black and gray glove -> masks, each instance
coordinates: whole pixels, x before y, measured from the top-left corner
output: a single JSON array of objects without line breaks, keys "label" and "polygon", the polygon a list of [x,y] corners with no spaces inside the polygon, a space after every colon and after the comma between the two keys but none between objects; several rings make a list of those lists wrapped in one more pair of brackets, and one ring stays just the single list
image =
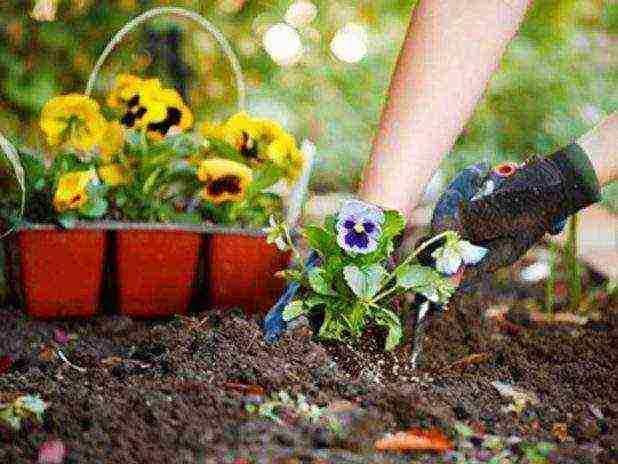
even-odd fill
[{"label": "black and gray glove", "polygon": [[[430,235],[423,240],[447,230],[455,230],[464,239],[489,250],[485,257],[476,265],[466,267],[462,280],[462,287],[466,288],[478,282],[482,276],[514,263],[547,234],[555,235],[561,232],[569,216],[600,200],[600,185],[589,158],[577,144],[572,144],[544,158],[536,156],[520,165],[509,163],[500,165],[490,171],[487,165],[480,163],[465,169],[450,184],[440,198],[433,212]],[[432,264],[431,252],[441,245],[438,241],[434,247],[428,248],[421,258],[427,264]]]}]

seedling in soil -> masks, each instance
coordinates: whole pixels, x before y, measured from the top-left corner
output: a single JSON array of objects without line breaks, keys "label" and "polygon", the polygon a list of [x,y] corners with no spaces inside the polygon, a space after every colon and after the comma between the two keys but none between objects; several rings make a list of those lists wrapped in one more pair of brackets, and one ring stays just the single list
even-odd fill
[{"label": "seedling in soil", "polygon": [[22,420],[29,419],[38,421],[39,423],[43,423],[43,414],[48,405],[46,402],[42,401],[38,395],[27,395],[20,396],[10,403],[4,403],[0,402],[0,421],[3,422],[14,430],[18,431],[21,427]]},{"label": "seedling in soil", "polygon": [[343,426],[337,418],[328,412],[327,408],[308,403],[306,397],[299,393],[294,400],[286,391],[281,391],[273,395],[271,399],[259,405],[249,404],[245,406],[246,411],[251,414],[256,414],[269,419],[281,425],[285,424],[284,420],[278,416],[278,410],[282,408],[290,408],[302,417],[312,423],[324,423],[328,429],[339,437],[344,434]]}]

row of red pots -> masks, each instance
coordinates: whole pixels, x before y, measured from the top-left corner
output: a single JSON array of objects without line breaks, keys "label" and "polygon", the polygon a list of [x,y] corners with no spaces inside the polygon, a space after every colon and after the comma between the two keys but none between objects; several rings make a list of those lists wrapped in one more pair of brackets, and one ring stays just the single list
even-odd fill
[{"label": "row of red pots", "polygon": [[285,282],[273,275],[288,266],[291,254],[280,252],[274,245],[268,244],[264,232],[252,231],[149,225],[113,223],[84,224],[70,230],[59,230],[51,226],[34,225],[20,229],[8,243],[7,260],[8,281],[21,306],[32,316],[44,318],[65,317],[88,317],[102,311],[116,311],[132,317],[156,317],[187,313],[191,307],[201,308],[212,307],[225,309],[240,307],[249,313],[264,312],[272,306],[285,287]]}]

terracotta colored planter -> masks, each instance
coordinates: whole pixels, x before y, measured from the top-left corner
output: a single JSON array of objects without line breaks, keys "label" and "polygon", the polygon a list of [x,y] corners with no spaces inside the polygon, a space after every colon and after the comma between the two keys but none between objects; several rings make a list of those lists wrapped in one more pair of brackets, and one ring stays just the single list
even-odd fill
[{"label": "terracotta colored planter", "polygon": [[131,316],[144,317],[154,317],[187,313],[196,288],[199,257],[203,235],[195,232],[168,230],[149,230],[130,229],[115,231],[114,236],[115,250],[114,257],[117,306],[120,313]]},{"label": "terracotta colored planter", "polygon": [[10,254],[18,259],[19,263],[11,262],[9,277],[21,293],[20,298],[26,312],[32,316],[44,318],[63,317],[90,317],[99,310],[102,285],[104,276],[103,269],[107,243],[107,236],[105,230],[80,230],[62,231],[49,227],[20,230],[11,242],[16,252]]},{"label": "terracotta colored planter", "polygon": [[217,233],[209,236],[207,240],[206,263],[206,282],[207,302],[210,306],[226,309],[234,307],[241,307],[248,313],[264,313],[274,304],[286,286],[286,280],[275,277],[273,273],[287,268],[291,257],[290,252],[283,253],[277,249],[275,245],[271,245],[266,242],[266,237],[241,234],[223,234]]}]

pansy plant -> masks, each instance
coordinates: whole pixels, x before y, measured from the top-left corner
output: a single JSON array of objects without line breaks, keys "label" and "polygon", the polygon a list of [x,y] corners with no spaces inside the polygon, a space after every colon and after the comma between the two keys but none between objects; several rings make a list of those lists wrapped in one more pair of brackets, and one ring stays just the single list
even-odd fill
[{"label": "pansy plant", "polygon": [[[440,234],[423,243],[408,256],[402,258],[397,265],[392,258],[395,238],[404,231],[405,221],[402,215],[394,211],[384,211],[376,206],[356,200],[350,200],[343,204],[338,213],[327,217],[322,226],[310,225],[300,231],[310,246],[321,258],[319,266],[307,268],[297,259],[300,264],[281,273],[287,280],[298,282],[302,288],[301,298],[293,301],[283,310],[283,318],[288,321],[301,315],[322,314],[323,320],[319,333],[320,338],[342,340],[360,337],[368,324],[372,322],[387,329],[386,349],[391,350],[401,342],[403,337],[402,318],[397,302],[409,292],[419,293],[435,303],[446,304],[455,290],[448,277],[457,272],[462,264],[474,264],[484,257],[486,250],[461,240],[456,232],[448,231]],[[267,240],[283,249],[292,249],[297,257],[300,255],[285,225],[272,219]],[[428,246],[442,241],[443,245],[433,253],[437,263],[436,268],[421,265],[417,257]]]}]

